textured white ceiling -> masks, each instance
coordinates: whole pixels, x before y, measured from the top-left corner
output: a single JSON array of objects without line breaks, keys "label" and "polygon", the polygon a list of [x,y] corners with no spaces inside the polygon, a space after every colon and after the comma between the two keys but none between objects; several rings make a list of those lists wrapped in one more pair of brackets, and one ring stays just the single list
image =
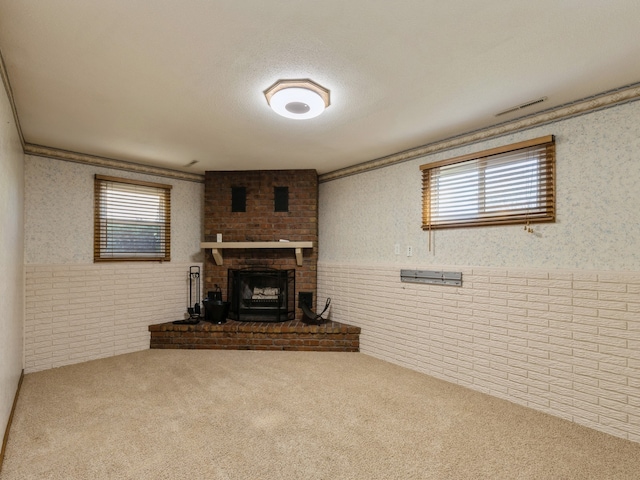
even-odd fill
[{"label": "textured white ceiling", "polygon": [[[636,0],[536,0],[437,1],[328,0],[317,2],[294,0],[108,0],[0,0],[0,44],[26,143],[197,173],[209,170],[314,168],[324,173],[405,150],[640,81],[640,3]],[[288,120],[270,111],[262,92],[278,79],[310,78],[331,90],[331,106],[320,117],[306,121]],[[497,112],[544,95],[548,100],[523,112],[495,118]],[[197,165],[184,167],[194,159]]]}]

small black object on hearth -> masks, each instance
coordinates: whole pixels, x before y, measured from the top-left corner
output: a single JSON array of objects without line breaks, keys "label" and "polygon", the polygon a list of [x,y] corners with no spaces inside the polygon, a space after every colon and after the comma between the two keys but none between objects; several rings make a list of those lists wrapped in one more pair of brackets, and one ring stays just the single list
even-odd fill
[{"label": "small black object on hearth", "polygon": [[301,300],[300,302],[300,306],[304,314],[302,320],[303,323],[314,325],[318,325],[323,323],[327,320],[321,316],[326,312],[329,307],[331,303],[331,298],[327,298],[324,308],[320,314],[316,314],[305,301]]},{"label": "small black object on hearth", "polygon": [[221,288],[217,285],[215,285],[215,290],[208,292],[207,297],[203,300],[205,319],[205,321],[217,324],[225,324],[229,312],[230,302],[224,302],[222,299],[222,295]]}]

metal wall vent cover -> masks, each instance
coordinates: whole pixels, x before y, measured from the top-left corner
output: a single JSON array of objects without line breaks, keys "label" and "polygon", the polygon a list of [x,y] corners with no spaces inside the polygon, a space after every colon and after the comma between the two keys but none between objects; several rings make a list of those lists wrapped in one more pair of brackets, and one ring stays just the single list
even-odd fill
[{"label": "metal wall vent cover", "polygon": [[462,272],[429,271],[429,270],[403,270],[401,272],[401,281],[403,282],[439,285],[462,286]]},{"label": "metal wall vent cover", "polygon": [[541,98],[529,101],[511,108],[501,111],[494,116],[497,117],[510,113],[521,110],[545,101],[548,97],[541,97]]}]

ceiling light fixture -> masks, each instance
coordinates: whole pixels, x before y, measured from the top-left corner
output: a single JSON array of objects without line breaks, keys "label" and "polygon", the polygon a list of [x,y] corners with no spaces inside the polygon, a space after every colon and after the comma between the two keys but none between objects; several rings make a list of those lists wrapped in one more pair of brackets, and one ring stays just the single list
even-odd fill
[{"label": "ceiling light fixture", "polygon": [[308,119],[313,118],[321,114],[330,104],[329,90],[308,79],[299,79],[297,80],[279,80],[270,87],[264,91],[267,102],[274,111],[280,115],[288,118],[297,119]]}]

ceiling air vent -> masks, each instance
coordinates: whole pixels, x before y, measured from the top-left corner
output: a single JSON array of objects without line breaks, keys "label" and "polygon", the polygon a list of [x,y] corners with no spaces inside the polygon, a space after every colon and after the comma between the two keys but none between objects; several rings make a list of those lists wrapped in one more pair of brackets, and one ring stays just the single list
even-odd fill
[{"label": "ceiling air vent", "polygon": [[529,101],[511,108],[505,110],[500,112],[495,115],[497,117],[510,113],[518,111],[526,108],[540,103],[546,100],[548,98],[546,97],[541,97],[541,98]]}]

